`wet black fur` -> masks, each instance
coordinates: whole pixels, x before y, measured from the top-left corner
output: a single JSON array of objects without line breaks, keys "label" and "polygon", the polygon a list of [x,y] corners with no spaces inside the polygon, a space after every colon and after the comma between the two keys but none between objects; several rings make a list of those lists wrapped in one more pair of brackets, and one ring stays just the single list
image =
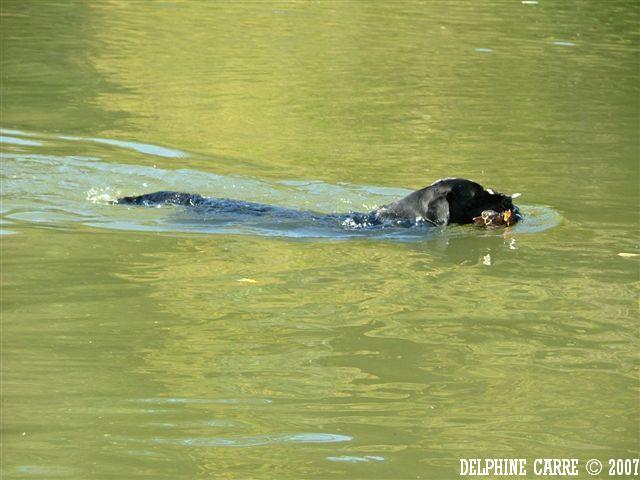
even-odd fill
[{"label": "wet black fur", "polygon": [[473,218],[481,215],[483,210],[493,210],[500,213],[513,208],[516,220],[521,218],[510,196],[484,189],[480,184],[466,179],[452,178],[437,181],[431,185],[416,191],[397,201],[378,208],[368,213],[328,214],[301,211],[258,203],[201,196],[197,194],[163,191],[137,196],[124,197],[117,200],[117,204],[140,205],[149,205],[172,204],[198,208],[212,214],[221,213],[245,215],[271,215],[289,217],[340,220],[344,226],[354,228],[385,225],[410,226],[423,223],[427,223],[438,226],[473,223]]}]

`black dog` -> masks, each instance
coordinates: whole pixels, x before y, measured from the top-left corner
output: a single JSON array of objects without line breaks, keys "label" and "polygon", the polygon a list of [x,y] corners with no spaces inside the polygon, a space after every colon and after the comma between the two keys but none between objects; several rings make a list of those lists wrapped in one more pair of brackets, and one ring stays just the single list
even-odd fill
[{"label": "black dog", "polygon": [[368,213],[330,214],[326,215],[257,203],[208,197],[180,192],[162,191],[138,196],[124,197],[117,200],[117,204],[148,205],[172,204],[188,206],[211,214],[270,215],[291,218],[307,218],[334,221],[338,220],[344,228],[355,228],[395,226],[408,227],[425,223],[438,226],[473,223],[485,226],[510,226],[522,219],[518,209],[513,204],[510,196],[495,192],[469,180],[456,178],[440,180],[397,201],[378,208]]}]

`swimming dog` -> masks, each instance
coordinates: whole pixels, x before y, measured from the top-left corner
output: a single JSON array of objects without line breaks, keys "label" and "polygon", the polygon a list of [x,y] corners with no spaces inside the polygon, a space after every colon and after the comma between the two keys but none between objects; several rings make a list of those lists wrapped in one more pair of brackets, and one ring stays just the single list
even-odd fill
[{"label": "swimming dog", "polygon": [[473,224],[485,227],[511,226],[522,219],[518,207],[514,206],[511,196],[496,192],[470,180],[459,178],[447,178],[439,180],[396,201],[365,213],[352,212],[344,214],[320,214],[264,204],[223,198],[207,197],[197,194],[169,191],[161,191],[144,195],[123,197],[117,200],[118,204],[153,206],[169,204],[191,207],[215,215],[216,213],[250,215],[272,215],[291,218],[300,217],[310,217],[314,219],[339,220],[342,226],[349,229],[358,228],[395,226],[408,227],[425,224],[436,226],[443,226],[451,224]]}]

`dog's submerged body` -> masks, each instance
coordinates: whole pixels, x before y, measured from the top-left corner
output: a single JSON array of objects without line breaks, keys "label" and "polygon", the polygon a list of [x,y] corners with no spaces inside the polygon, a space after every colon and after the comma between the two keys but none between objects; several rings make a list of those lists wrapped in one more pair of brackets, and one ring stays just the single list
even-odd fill
[{"label": "dog's submerged body", "polygon": [[138,196],[124,197],[117,200],[117,204],[142,205],[146,206],[168,204],[183,205],[211,215],[269,215],[286,218],[321,220],[339,223],[345,228],[360,228],[394,226],[407,227],[424,224],[439,226],[451,224],[467,224],[472,223],[485,226],[510,226],[522,218],[517,207],[513,205],[511,197],[483,187],[476,182],[459,178],[450,178],[437,181],[426,187],[416,191],[397,201],[375,209],[369,213],[322,214],[251,202],[209,197],[181,192],[162,191]]}]

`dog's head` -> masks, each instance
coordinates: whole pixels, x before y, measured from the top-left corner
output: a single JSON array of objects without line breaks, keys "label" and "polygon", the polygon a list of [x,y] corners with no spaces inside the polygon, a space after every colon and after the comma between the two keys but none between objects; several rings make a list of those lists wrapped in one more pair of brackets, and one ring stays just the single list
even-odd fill
[{"label": "dog's head", "polygon": [[471,180],[460,178],[445,178],[437,181],[421,190],[414,192],[391,206],[397,216],[411,217],[419,215],[423,218],[436,225],[477,223],[476,218],[481,217],[483,212],[490,211],[502,215],[502,226],[509,226],[514,224],[522,218],[517,207],[513,205],[512,198],[516,196],[515,194],[511,196],[496,192],[491,189],[486,189],[481,185]]},{"label": "dog's head", "polygon": [[473,218],[475,224],[489,226],[510,226],[516,223],[522,219],[519,209],[513,203],[513,197],[520,194],[515,194],[511,196],[500,193],[490,189],[485,189],[480,196],[478,204],[482,211],[478,215]]}]

